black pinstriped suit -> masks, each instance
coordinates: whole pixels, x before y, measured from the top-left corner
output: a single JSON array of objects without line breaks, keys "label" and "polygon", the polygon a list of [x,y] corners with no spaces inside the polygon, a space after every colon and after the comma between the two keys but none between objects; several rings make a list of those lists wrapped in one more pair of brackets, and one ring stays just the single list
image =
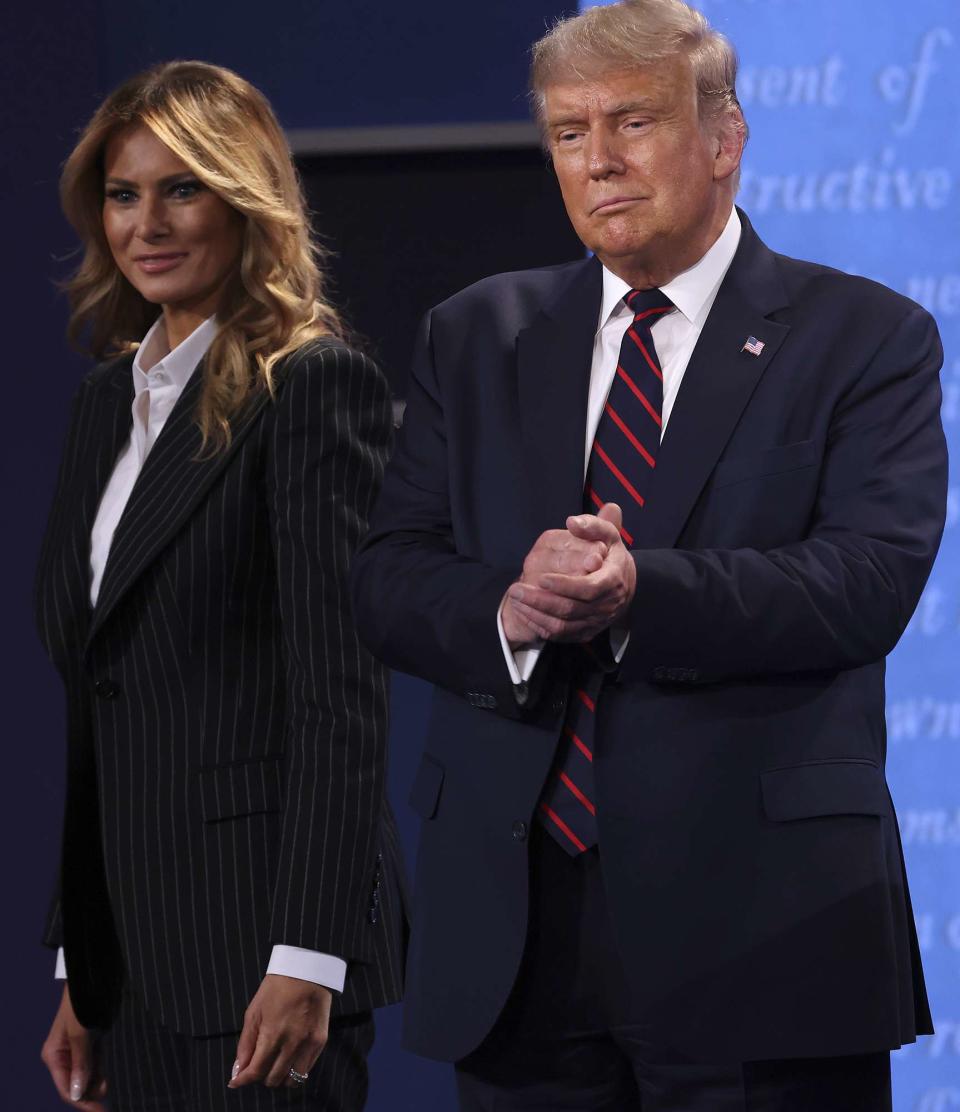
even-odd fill
[{"label": "black pinstriped suit", "polygon": [[[347,984],[334,1009],[342,1015],[399,999],[406,923],[402,868],[395,825],[384,795],[387,682],[385,672],[357,643],[345,585],[347,567],[381,477],[390,439],[388,387],[372,362],[338,343],[314,342],[280,367],[276,400],[260,394],[236,423],[228,451],[199,461],[200,435],[193,421],[202,376],[192,376],[142,469],[116,532],[95,609],[88,607],[90,535],[100,496],[131,426],[132,381],[129,356],[101,365],[83,381],[72,414],[65,455],[38,571],[38,617],[42,638],[66,685],[68,724],[68,779],[61,888],[62,938],[75,1011],[86,1026],[109,1026],[125,977],[157,1020],[190,1036],[237,1030],[276,943],[340,955],[349,962]],[[61,915],[55,908],[46,942],[59,943]]]}]

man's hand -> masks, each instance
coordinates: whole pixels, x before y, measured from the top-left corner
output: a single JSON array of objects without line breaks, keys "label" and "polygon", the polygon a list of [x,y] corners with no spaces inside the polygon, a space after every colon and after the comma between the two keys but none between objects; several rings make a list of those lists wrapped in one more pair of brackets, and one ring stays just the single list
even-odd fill
[{"label": "man's hand", "polygon": [[65,983],[60,1005],[41,1052],[41,1058],[48,1069],[62,1101],[83,1112],[107,1112],[101,1100],[106,1095],[106,1082],[99,1073],[95,1041],[90,1031],[79,1023],[73,1010],[68,987]]},{"label": "man's hand", "polygon": [[296,1087],[297,1083],[288,1075],[291,1068],[302,1074],[309,1073],[326,1044],[332,999],[330,990],[309,981],[268,973],[244,1014],[244,1025],[238,1042],[236,1063],[228,1087],[236,1088],[258,1081],[271,1088],[286,1085]]},{"label": "man's hand", "polygon": [[526,574],[508,589],[504,615],[509,609],[544,641],[587,642],[605,629],[625,624],[636,586],[636,570],[632,557],[623,544],[620,532],[622,513],[617,504],[609,503],[601,507],[597,515],[582,514],[568,518],[566,524],[571,541],[604,546],[607,552],[601,566],[579,574],[565,569],[541,568],[536,576],[528,578]]},{"label": "man's hand", "polygon": [[539,627],[530,620],[528,608],[524,609],[515,605],[514,587],[522,584],[536,587],[544,573],[557,573],[563,576],[581,577],[600,570],[608,553],[608,543],[603,540],[577,535],[568,529],[546,531],[537,540],[525,559],[520,580],[507,591],[501,610],[501,619],[508,642],[513,650],[543,637]]}]

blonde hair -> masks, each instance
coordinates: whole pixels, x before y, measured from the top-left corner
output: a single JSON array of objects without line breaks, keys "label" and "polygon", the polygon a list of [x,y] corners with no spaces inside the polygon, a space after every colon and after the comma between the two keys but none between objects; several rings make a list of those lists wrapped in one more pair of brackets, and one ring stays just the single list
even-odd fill
[{"label": "blonde hair", "polygon": [[681,0],[621,0],[612,4],[591,8],[576,16],[558,21],[551,30],[533,45],[530,84],[535,117],[542,129],[544,122],[544,89],[557,81],[582,80],[616,71],[651,65],[682,52],[690,59],[697,90],[700,119],[715,120],[726,115],[746,140],[748,130],[736,95],[737,55],[729,39],[711,27],[704,16]]},{"label": "blonde hair", "polygon": [[156,316],[157,307],[141,296],[116,267],[105,237],[102,218],[105,146],[123,128],[145,125],[208,188],[244,217],[239,271],[227,282],[217,313],[218,329],[204,365],[204,384],[196,415],[204,446],[217,451],[230,443],[232,419],[254,391],[274,389],[274,370],[279,360],[311,339],[322,336],[343,337],[344,329],[337,311],[325,300],[321,250],[311,237],[302,191],[285,137],[264,95],[229,69],[197,61],[176,61],[157,65],[125,82],[99,106],[64,165],[60,186],[62,208],[81,239],[85,255],[67,287],[71,308],[69,335],[75,341],[88,332],[87,348],[98,357],[134,348]]}]

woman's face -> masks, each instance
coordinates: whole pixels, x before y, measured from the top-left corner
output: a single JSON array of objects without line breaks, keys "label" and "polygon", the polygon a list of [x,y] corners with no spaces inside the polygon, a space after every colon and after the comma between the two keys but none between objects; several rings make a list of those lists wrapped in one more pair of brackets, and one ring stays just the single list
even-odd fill
[{"label": "woman's face", "polygon": [[193,175],[186,165],[147,128],[139,124],[116,133],[106,145],[103,220],[104,233],[118,269],[147,301],[162,305],[166,311],[181,311],[204,317],[214,314],[223,285],[239,265],[243,223],[239,213],[206,187]]}]

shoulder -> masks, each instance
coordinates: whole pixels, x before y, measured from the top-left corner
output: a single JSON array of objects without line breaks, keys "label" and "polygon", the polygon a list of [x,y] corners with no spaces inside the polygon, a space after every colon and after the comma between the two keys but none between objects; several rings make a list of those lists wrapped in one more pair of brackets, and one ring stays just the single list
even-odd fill
[{"label": "shoulder", "polygon": [[386,389],[386,380],[376,362],[369,356],[341,340],[325,337],[319,337],[309,341],[279,362],[275,370],[276,391],[278,398],[287,393],[300,393],[306,390],[321,389],[334,389],[340,386],[360,386]]},{"label": "shoulder", "polygon": [[933,327],[933,319],[924,307],[908,297],[874,280],[812,262],[774,253],[774,257],[792,305],[813,317],[825,322],[842,320],[845,327],[853,330],[862,325],[873,333],[893,333],[908,317]]},{"label": "shoulder", "polygon": [[309,341],[280,361],[275,369],[273,408],[278,417],[286,414],[296,422],[303,420],[337,421],[337,414],[390,414],[390,393],[387,380],[375,361],[368,355],[342,341],[322,336]]},{"label": "shoulder", "polygon": [[364,377],[379,377],[381,373],[374,359],[339,339],[317,336],[283,358],[277,365],[275,375],[278,383],[294,383],[306,378],[323,376],[338,377],[353,375]]},{"label": "shoulder", "polygon": [[120,387],[126,385],[129,380],[135,351],[131,350],[103,360],[98,363],[83,376],[80,383],[80,391],[89,389],[95,391],[103,388]]},{"label": "shoulder", "polygon": [[432,311],[432,316],[439,320],[489,317],[516,327],[531,319],[544,305],[555,297],[570,283],[579,280],[595,263],[588,259],[581,259],[573,262],[540,268],[500,273],[477,281],[439,304]]},{"label": "shoulder", "polygon": [[131,366],[133,358],[133,351],[100,362],[84,374],[74,389],[70,410],[70,424],[84,426],[101,407],[131,389]]}]

